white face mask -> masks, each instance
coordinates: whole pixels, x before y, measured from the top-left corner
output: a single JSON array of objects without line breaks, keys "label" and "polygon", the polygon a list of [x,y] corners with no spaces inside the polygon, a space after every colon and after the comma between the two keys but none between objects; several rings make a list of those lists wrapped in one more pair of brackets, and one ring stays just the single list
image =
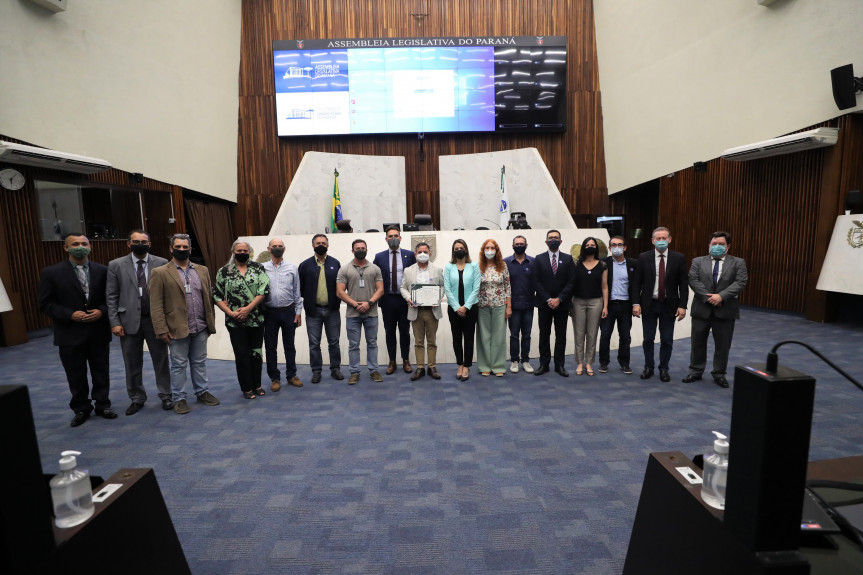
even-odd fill
[{"label": "white face mask", "polygon": [[487,259],[494,259],[496,254],[496,250],[486,250],[485,249],[484,254]]},{"label": "white face mask", "polygon": [[416,256],[417,261],[420,263],[426,263],[430,260],[430,255],[427,253],[418,253]]}]

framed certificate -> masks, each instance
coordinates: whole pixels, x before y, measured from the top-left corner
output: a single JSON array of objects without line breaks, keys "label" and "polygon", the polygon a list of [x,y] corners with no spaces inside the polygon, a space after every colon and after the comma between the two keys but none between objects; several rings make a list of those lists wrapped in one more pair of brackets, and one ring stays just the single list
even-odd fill
[{"label": "framed certificate", "polygon": [[434,284],[412,284],[412,294],[411,299],[416,306],[429,306],[434,307],[439,306],[442,298],[441,286]]}]

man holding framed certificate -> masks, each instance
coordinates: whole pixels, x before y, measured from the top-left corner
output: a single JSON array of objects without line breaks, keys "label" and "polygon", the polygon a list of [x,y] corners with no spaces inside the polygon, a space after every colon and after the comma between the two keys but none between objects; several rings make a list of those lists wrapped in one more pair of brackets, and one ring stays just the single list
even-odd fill
[{"label": "man holding framed certificate", "polygon": [[412,324],[415,343],[415,350],[417,369],[411,377],[411,381],[416,381],[425,375],[426,351],[428,362],[428,374],[435,380],[442,379],[436,368],[436,334],[442,313],[440,303],[443,296],[443,274],[442,269],[430,263],[430,247],[426,242],[419,242],[415,248],[416,264],[404,269],[400,292],[408,304],[408,319]]}]

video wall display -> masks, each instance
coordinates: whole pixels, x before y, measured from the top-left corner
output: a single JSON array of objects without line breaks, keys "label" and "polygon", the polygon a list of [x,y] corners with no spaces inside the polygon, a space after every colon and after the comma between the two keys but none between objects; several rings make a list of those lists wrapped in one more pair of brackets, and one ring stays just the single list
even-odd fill
[{"label": "video wall display", "polygon": [[539,37],[515,37],[396,38],[384,39],[286,40],[273,42],[276,111],[278,136],[290,136],[454,132],[560,132],[566,129],[566,104],[567,37],[562,36]]}]

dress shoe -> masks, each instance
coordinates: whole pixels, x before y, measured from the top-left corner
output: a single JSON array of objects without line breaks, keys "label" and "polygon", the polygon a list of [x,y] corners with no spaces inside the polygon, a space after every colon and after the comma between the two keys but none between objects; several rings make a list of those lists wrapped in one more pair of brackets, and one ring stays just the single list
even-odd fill
[{"label": "dress shoe", "polygon": [[[197,401],[206,405],[211,406],[216,406],[220,404],[220,400],[219,400],[213,395],[209,391],[205,391],[197,397]],[[260,389],[255,391],[260,395]]]},{"label": "dress shoe", "polygon": [[544,374],[549,372],[549,370],[548,366],[543,366],[541,365],[534,373],[535,376],[540,376]]},{"label": "dress shoe", "polygon": [[185,398],[176,402],[174,406],[174,411],[178,414],[186,414],[190,412],[190,409]]},{"label": "dress shoe", "polygon": [[623,364],[621,364],[621,368],[624,373],[627,374],[632,374],[633,372],[628,362]]},{"label": "dress shoe", "polygon": [[510,372],[514,373],[518,373],[519,371],[519,366],[518,362],[514,361],[512,361],[510,367]]},{"label": "dress shoe", "polygon": [[660,380],[663,382],[670,382],[671,378],[668,370],[664,370],[660,369],[659,371],[660,375]]},{"label": "dress shoe", "polygon": [[654,369],[645,367],[640,375],[641,380],[642,379],[647,379],[651,378],[654,374]]},{"label": "dress shoe", "polygon": [[288,382],[291,386],[298,387],[303,387],[303,383],[298,377],[294,376],[289,379],[288,378]]},{"label": "dress shoe", "polygon": [[129,416],[133,415],[142,409],[144,405],[144,403],[134,402],[126,409],[125,414]]},{"label": "dress shoe", "polygon": [[76,427],[82,424],[88,419],[90,414],[87,412],[76,412],[71,422],[71,427]]},{"label": "dress shoe", "polygon": [[409,360],[405,359],[404,361],[403,359],[403,368],[406,373],[411,373],[413,370],[412,366]]},{"label": "dress shoe", "polygon": [[522,369],[527,373],[534,373],[534,369],[533,368],[529,362],[523,362],[522,365]]},{"label": "dress shoe", "polygon": [[358,383],[360,377],[359,373],[351,373],[348,380],[348,384],[350,385],[354,385]]},{"label": "dress shoe", "polygon": [[390,375],[394,373],[396,369],[396,362],[394,361],[390,361],[385,372],[387,374],[385,375]]},{"label": "dress shoe", "polygon": [[381,374],[377,371],[373,371],[370,375],[372,381],[380,383],[381,382],[383,382],[383,378]]},{"label": "dress shoe", "polygon": [[702,375],[697,373],[689,373],[684,377],[682,378],[682,382],[687,383],[691,383],[702,379]]},{"label": "dress shoe", "polygon": [[340,368],[336,367],[337,368],[331,368],[331,377],[336,380],[342,381],[345,378],[340,370]]},{"label": "dress shoe", "polygon": [[564,377],[569,377],[569,373],[567,372],[563,366],[559,366],[555,367],[555,372]]},{"label": "dress shoe", "polygon": [[280,391],[281,387],[281,384],[279,380],[272,380],[271,385],[271,390],[272,392],[276,392]]},{"label": "dress shoe", "polygon": [[606,373],[608,370],[608,364],[604,363],[601,363],[599,369],[597,370],[601,373]]},{"label": "dress shoe", "polygon": [[411,381],[415,381],[425,376],[426,372],[424,368],[420,368],[418,367],[410,378]]},{"label": "dress shoe", "polygon": [[174,402],[169,398],[164,398],[161,400],[162,404],[162,409],[165,410],[172,410],[174,407]]},{"label": "dress shoe", "polygon": [[442,378],[441,377],[436,368],[436,367],[432,366],[431,368],[430,366],[428,372],[431,378],[435,380],[439,380]]},{"label": "dress shoe", "polygon": [[721,375],[716,375],[718,376],[714,376],[714,381],[719,387],[724,388],[729,388],[729,383],[725,376]]},{"label": "dress shoe", "polygon": [[314,371],[312,375],[311,382],[312,384],[316,384],[320,383],[322,378],[321,373],[320,371]]},{"label": "dress shoe", "polygon": [[95,414],[106,419],[114,419],[118,417],[117,413],[112,410],[114,409],[108,408],[103,409],[96,409]]}]

